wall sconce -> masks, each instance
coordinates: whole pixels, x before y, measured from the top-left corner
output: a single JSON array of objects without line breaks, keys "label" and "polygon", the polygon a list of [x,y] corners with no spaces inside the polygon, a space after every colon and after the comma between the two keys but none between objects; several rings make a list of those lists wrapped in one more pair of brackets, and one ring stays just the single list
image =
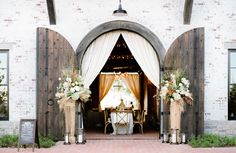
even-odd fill
[{"label": "wall sconce", "polygon": [[66,133],[64,136],[64,145],[66,145],[70,144],[69,139],[69,133]]},{"label": "wall sconce", "polygon": [[121,0],[119,0],[119,6],[117,10],[113,11],[113,15],[116,16],[126,16],[127,15],[127,11],[122,9]]}]

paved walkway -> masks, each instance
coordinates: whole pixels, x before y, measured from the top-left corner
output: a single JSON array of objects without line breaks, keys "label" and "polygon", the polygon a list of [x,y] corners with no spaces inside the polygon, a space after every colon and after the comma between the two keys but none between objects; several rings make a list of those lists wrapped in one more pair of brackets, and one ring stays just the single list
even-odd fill
[{"label": "paved walkway", "polygon": [[[192,148],[188,145],[176,145],[164,144],[159,141],[161,140],[105,140],[88,140],[86,144],[82,144],[76,145],[77,144],[67,145],[63,145],[62,142],[57,143],[57,145],[51,148],[47,149],[42,148],[40,149],[35,148],[35,153],[236,153],[236,147],[218,148]],[[0,153],[17,153],[17,149],[15,148],[0,148]],[[32,148],[29,148],[25,149],[21,148],[19,153],[27,153],[32,152]]]}]

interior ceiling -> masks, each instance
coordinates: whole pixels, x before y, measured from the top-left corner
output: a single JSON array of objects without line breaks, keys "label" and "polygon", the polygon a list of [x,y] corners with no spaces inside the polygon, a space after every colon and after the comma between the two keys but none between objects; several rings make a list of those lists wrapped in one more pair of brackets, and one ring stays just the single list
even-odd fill
[{"label": "interior ceiling", "polygon": [[112,52],[109,57],[107,61],[102,70],[102,72],[137,72],[141,73],[142,71],[138,64],[134,58],[127,45],[125,42],[125,41],[121,34],[117,42],[112,51]]}]

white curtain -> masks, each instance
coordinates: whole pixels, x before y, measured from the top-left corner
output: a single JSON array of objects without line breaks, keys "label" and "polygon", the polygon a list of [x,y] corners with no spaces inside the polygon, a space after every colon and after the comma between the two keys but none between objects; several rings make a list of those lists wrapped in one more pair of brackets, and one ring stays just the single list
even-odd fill
[{"label": "white curtain", "polygon": [[101,70],[105,64],[121,33],[130,50],[135,59],[150,81],[157,87],[158,87],[159,83],[159,62],[156,53],[150,43],[138,34],[131,32],[122,30],[118,30],[116,31],[110,32],[102,35],[99,37],[94,41],[92,43],[88,48],[83,58],[82,65],[82,75],[84,79],[84,83],[86,87],[89,87]]},{"label": "white curtain", "polygon": [[158,87],[159,83],[159,62],[156,53],[153,48],[150,44],[149,42],[139,35],[135,33],[127,31],[122,31],[122,35],[130,50],[135,59],[150,81],[157,87]]},{"label": "white curtain", "polygon": [[89,87],[92,83],[103,67],[108,59],[110,54],[112,51],[117,41],[120,34],[119,32],[113,31],[115,32],[110,32],[102,35],[99,37],[94,41],[92,43],[87,49],[82,61],[82,75],[84,79],[84,85],[87,87]]}]

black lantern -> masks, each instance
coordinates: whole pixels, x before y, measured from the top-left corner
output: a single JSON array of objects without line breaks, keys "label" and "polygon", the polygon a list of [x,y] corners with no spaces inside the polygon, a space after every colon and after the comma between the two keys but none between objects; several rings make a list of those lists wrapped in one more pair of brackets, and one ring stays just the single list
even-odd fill
[{"label": "black lantern", "polygon": [[127,15],[127,11],[122,9],[121,0],[119,0],[119,6],[117,10],[113,11],[113,15],[116,16],[126,16]]},{"label": "black lantern", "polygon": [[83,109],[82,107],[83,103],[82,101],[78,101],[78,122],[77,133],[76,140],[76,144],[85,144],[86,142],[85,134],[84,130],[83,119]]}]

